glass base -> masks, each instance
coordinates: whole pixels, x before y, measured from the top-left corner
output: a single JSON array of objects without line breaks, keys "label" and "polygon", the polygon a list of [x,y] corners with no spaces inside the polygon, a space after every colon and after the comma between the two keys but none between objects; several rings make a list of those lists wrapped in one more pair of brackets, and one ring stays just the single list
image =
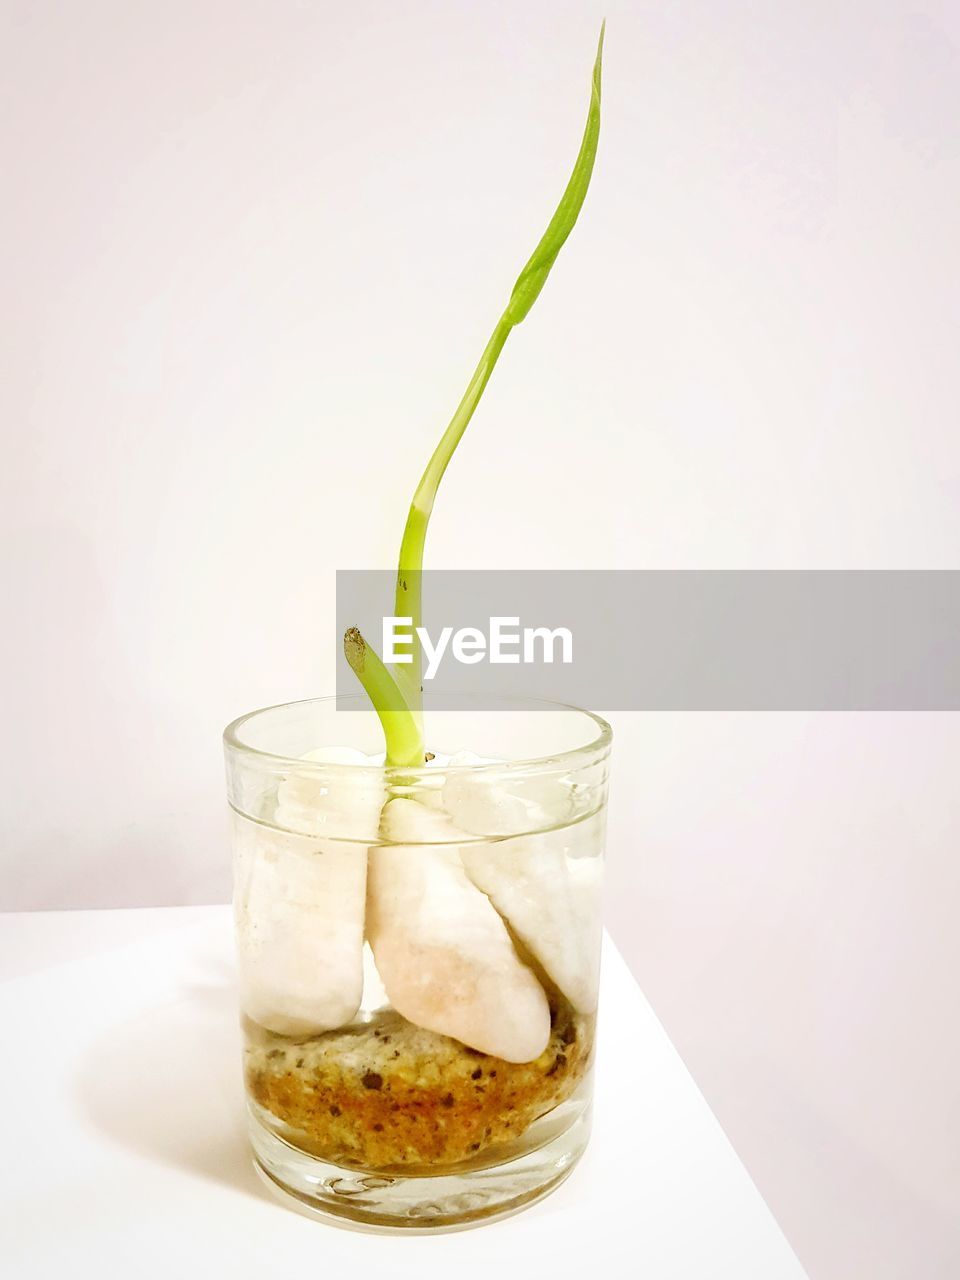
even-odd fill
[{"label": "glass base", "polygon": [[314,1217],[372,1228],[430,1231],[462,1228],[507,1216],[543,1198],[568,1176],[585,1149],[590,1130],[590,1108],[583,1109],[571,1125],[534,1150],[500,1164],[422,1176],[366,1172],[334,1165],[297,1149],[266,1126],[251,1107],[249,1128],[256,1166],[273,1191],[293,1207]]}]

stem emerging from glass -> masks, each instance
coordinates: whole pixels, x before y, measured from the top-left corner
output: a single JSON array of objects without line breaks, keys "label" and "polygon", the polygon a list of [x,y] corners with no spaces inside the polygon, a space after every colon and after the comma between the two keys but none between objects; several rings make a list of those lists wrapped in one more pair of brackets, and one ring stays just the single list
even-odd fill
[{"label": "stem emerging from glass", "polygon": [[427,529],[440,482],[475,410],[512,328],[523,321],[538,297],[550,271],[581,210],[593,170],[599,136],[604,23],[601,32],[593,71],[587,123],[574,169],[550,224],[517,280],[508,303],[489,340],[460,403],[428,463],[415,492],[401,542],[393,615],[411,619],[411,663],[397,665],[393,676],[354,628],[344,637],[347,660],[360,679],[384,727],[388,765],[424,764],[422,701],[422,647],[416,630],[422,623],[421,577]]}]

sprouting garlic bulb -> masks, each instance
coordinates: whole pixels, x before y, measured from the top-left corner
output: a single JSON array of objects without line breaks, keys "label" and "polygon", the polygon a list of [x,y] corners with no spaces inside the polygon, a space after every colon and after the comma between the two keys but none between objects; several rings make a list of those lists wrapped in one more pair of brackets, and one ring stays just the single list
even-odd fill
[{"label": "sprouting garlic bulb", "polygon": [[499,913],[465,873],[457,840],[464,837],[443,813],[412,800],[397,798],[385,805],[380,828],[389,843],[370,850],[367,933],[379,972],[391,1002],[400,1014],[417,1025],[454,1038],[471,1047],[511,1062],[531,1062],[545,1050],[550,1034],[550,1013],[546,997],[535,975],[520,959]]}]

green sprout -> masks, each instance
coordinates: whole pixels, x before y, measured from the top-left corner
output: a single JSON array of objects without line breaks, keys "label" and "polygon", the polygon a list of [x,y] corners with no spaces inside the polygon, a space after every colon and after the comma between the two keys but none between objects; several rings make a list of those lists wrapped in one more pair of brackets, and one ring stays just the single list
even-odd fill
[{"label": "green sprout", "polygon": [[389,670],[354,627],[344,637],[345,657],[360,681],[380,719],[385,738],[388,767],[422,767],[425,757],[422,708],[422,650],[417,632],[422,620],[421,576],[428,523],[442,477],[472,417],[511,330],[524,320],[537,298],[563,245],[577,220],[592,176],[600,130],[601,74],[605,23],[601,30],[592,76],[591,95],[585,131],[571,177],[547,230],[518,277],[510,297],[453,416],[424,471],[414,495],[401,542],[395,599],[394,616],[411,619],[411,662]]}]

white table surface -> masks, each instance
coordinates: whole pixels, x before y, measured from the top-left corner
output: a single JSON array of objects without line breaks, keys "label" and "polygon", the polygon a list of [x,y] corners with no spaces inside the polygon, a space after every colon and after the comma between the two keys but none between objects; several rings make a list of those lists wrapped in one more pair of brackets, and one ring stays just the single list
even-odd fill
[{"label": "white table surface", "polygon": [[513,1217],[469,1231],[436,1235],[374,1235],[310,1220],[278,1204],[252,1169],[245,1141],[229,911],[228,907],[0,915],[0,1019],[5,1043],[0,1063],[3,1147],[0,1169],[0,1270],[21,1280],[43,1277],[247,1277],[350,1274],[404,1280],[575,1276],[583,1274],[663,1280],[806,1280],[795,1256],[618,954],[608,941],[604,955],[595,1130],[588,1152],[567,1182],[543,1202]]}]

